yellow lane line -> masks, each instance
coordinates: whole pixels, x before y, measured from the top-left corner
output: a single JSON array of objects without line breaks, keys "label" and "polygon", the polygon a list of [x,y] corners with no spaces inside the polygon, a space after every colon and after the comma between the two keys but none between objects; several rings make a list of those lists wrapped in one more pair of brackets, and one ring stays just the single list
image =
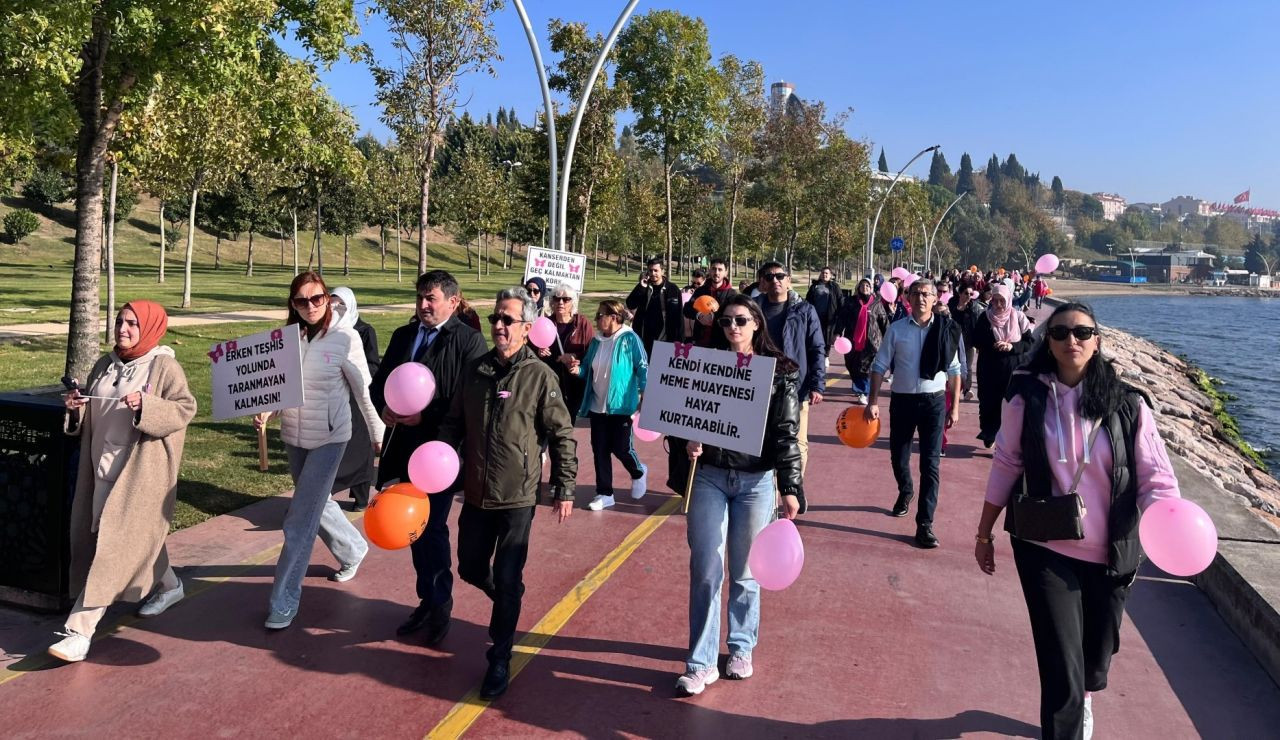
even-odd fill
[{"label": "yellow lane line", "polygon": [[[641,523],[612,551],[602,560],[531,629],[515,646],[510,668],[510,679],[514,679],[564,626],[582,605],[602,586],[650,535],[680,508],[682,498],[672,497]],[[492,703],[479,697],[479,686],[469,692],[434,728],[427,733],[426,738],[453,738],[461,736]]]}]

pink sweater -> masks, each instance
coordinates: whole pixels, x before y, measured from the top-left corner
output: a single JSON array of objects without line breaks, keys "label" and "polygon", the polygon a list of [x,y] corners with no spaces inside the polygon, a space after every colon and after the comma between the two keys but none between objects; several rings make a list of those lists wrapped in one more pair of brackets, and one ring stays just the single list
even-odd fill
[{"label": "pink sweater", "polygon": [[[1077,488],[1087,509],[1083,524],[1083,540],[1064,540],[1036,543],[1068,557],[1090,562],[1106,564],[1108,543],[1107,528],[1111,492],[1110,470],[1113,462],[1108,431],[1103,427],[1088,452],[1088,461]],[[1042,375],[1040,380],[1051,386],[1046,403],[1044,438],[1051,468],[1053,495],[1063,495],[1069,489],[1079,463],[1085,456],[1086,433],[1096,422],[1081,419],[1078,414],[1079,387],[1071,388],[1052,382],[1052,375]],[[1136,430],[1135,463],[1138,481],[1138,507],[1143,511],[1155,500],[1180,496],[1179,487],[1151,411],[1144,402],[1141,406]],[[987,502],[1000,507],[1008,506],[1014,484],[1023,470],[1021,439],[1025,404],[1020,395],[1003,404],[1001,424],[997,437],[993,462],[985,497]]]}]

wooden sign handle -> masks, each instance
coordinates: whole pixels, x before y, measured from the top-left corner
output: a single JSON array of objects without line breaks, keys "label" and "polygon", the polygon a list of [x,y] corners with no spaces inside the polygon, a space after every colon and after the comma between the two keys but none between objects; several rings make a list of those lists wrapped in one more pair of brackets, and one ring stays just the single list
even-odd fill
[{"label": "wooden sign handle", "polygon": [[683,506],[683,513],[687,514],[689,509],[689,504],[691,499],[694,480],[698,458],[693,458],[691,461],[690,470],[688,476],[684,497]]},{"label": "wooden sign handle", "polygon": [[268,463],[267,440],[267,430],[265,424],[257,430],[259,462],[259,468],[260,472],[267,472],[269,467]]}]

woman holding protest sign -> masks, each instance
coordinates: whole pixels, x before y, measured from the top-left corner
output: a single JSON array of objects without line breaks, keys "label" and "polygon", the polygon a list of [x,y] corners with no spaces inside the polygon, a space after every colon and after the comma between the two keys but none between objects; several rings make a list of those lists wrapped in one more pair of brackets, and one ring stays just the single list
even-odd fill
[{"label": "woman holding protest sign", "polygon": [[78,474],[71,515],[71,590],[80,593],[65,624],[63,639],[49,648],[49,654],[68,662],[84,661],[97,626],[108,606],[120,599],[136,600],[150,594],[139,610],[139,616],[156,616],[184,597],[183,585],[169,564],[165,543],[176,498],[176,486],[187,426],[196,413],[196,402],[171,348],[158,345],[167,330],[167,315],[161,306],[148,300],[126,303],[115,318],[116,343],[112,351],[100,358],[88,375],[83,396],[75,382],[67,378],[65,433],[81,438]]},{"label": "woman holding protest sign", "polygon": [[[305,405],[278,412],[295,490],[283,523],[285,542],[277,563],[270,601],[270,614],[264,625],[269,629],[286,629],[297,615],[302,583],[317,532],[341,567],[329,578],[340,583],[353,578],[369,546],[331,497],[332,485],[352,431],[350,398],[353,393],[372,440],[382,440],[385,428],[369,397],[368,388],[371,379],[359,336],[334,313],[324,279],[316,272],[303,272],[294,279],[290,287],[288,326],[296,325],[300,334]],[[267,423],[267,414],[255,417],[255,427]],[[375,453],[381,442],[374,442]]]},{"label": "woman holding protest sign", "polygon": [[687,446],[689,456],[697,465],[688,506],[687,536],[690,547],[690,652],[684,673],[677,680],[676,691],[684,697],[699,694],[719,677],[718,665],[722,586],[727,559],[730,579],[727,678],[744,680],[753,674],[751,653],[757,641],[760,617],[759,586],[747,567],[749,551],[755,536],[775,517],[775,475],[786,518],[794,518],[805,510],[798,439],[800,409],[797,366],[786,358],[770,338],[759,305],[741,293],[726,299],[715,321],[725,334],[730,352],[771,357],[777,360],[760,455],[756,456],[690,441]]}]

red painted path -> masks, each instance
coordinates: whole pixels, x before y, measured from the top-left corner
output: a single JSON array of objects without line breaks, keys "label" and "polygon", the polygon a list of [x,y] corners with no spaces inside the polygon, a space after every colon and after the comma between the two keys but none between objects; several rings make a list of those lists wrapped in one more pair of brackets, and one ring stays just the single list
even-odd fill
[{"label": "red painted path", "polygon": [[[325,580],[334,563],[318,543],[297,622],[281,633],[262,628],[285,497],[268,500],[171,536],[171,555],[188,587],[188,598],[157,619],[136,620],[121,606],[106,621],[125,620],[118,632],[100,637],[85,663],[64,666],[41,656],[60,620],[0,609],[0,642],[8,669],[0,674],[0,717],[7,737],[421,737],[431,732],[488,737],[567,735],[598,737],[825,737],[926,738],[1037,735],[1038,686],[1027,619],[1005,537],[999,543],[997,576],[982,576],[972,558],[972,539],[990,459],[974,442],[977,404],[966,403],[942,467],[943,485],[936,529],[942,548],[925,552],[910,545],[914,519],[886,516],[895,494],[885,438],[868,450],[845,449],[834,437],[834,418],[850,401],[847,378],[833,365],[838,380],[826,402],[812,409],[808,476],[811,512],[799,522],[808,555],[803,575],[788,591],[764,594],[761,641],[755,653],[756,676],[744,682],[721,681],[695,699],[673,698],[687,643],[687,550],[683,517],[669,516],[609,576],[492,705],[463,706],[461,716],[439,725],[477,687],[484,668],[488,601],[480,592],[458,581],[454,628],[438,651],[393,633],[415,602],[409,553],[373,550],[355,580],[343,585]],[[1280,727],[1280,693],[1194,586],[1150,570],[1134,589],[1109,690],[1094,698],[1099,738],[1265,737]],[[521,630],[529,630],[560,603],[614,548],[669,500],[659,486],[666,460],[659,443],[639,448],[654,473],[649,496],[598,514],[581,508],[562,526],[542,507],[534,525]],[[580,508],[592,497],[593,485],[586,429],[579,429]]]}]

